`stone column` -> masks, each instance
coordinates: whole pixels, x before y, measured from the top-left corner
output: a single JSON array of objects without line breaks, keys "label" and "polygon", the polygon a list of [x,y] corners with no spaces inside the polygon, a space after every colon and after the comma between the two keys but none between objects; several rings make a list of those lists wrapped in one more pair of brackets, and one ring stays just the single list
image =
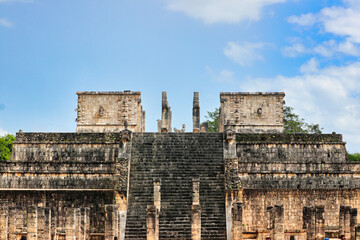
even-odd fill
[{"label": "stone column", "polygon": [[51,226],[52,212],[50,208],[45,208],[44,211],[45,215],[43,216],[45,217],[44,222],[44,239],[47,240],[51,240]]},{"label": "stone column", "polygon": [[154,205],[156,206],[160,213],[161,207],[161,184],[160,179],[155,179],[153,180],[154,196]]},{"label": "stone column", "polygon": [[200,114],[199,97],[199,92],[194,92],[193,103],[193,132],[200,132]]},{"label": "stone column", "polygon": [[355,240],[360,240],[360,226],[359,225],[355,227]]},{"label": "stone column", "polygon": [[234,203],[232,209],[232,220],[231,239],[234,240],[242,240],[243,227],[242,226],[242,204],[238,202],[236,203]]},{"label": "stone column", "polygon": [[344,230],[345,232],[344,227],[345,223],[344,222],[345,212],[345,208],[344,206],[340,206],[339,215],[339,238],[342,235],[344,235]]},{"label": "stone column", "polygon": [[27,217],[27,239],[30,240],[37,240],[38,236],[38,210],[37,206],[31,206],[28,208]]},{"label": "stone column", "polygon": [[80,211],[80,225],[79,230],[80,228],[80,234],[79,232],[80,237],[79,240],[85,240],[85,213],[84,208],[81,208]]},{"label": "stone column", "polygon": [[120,211],[119,215],[120,221],[120,228],[119,233],[120,231],[119,240],[124,240],[125,238],[125,234],[126,218],[126,211]]},{"label": "stone column", "polygon": [[357,218],[357,210],[358,209],[355,208],[351,209],[351,214],[350,212],[351,217],[350,221],[351,235],[351,240],[355,240],[356,238],[356,234]]},{"label": "stone column", "polygon": [[116,210],[115,208],[114,215],[114,235],[119,238],[120,235],[119,230],[119,212],[118,207]]},{"label": "stone column", "polygon": [[24,226],[24,220],[26,217],[24,216],[24,212],[21,206],[17,206],[16,208],[15,223],[16,221],[15,225],[16,223],[15,230],[18,234],[19,233],[23,232]]},{"label": "stone column", "polygon": [[310,216],[308,228],[308,240],[314,240],[316,236],[316,224],[315,209],[314,207],[310,207]]},{"label": "stone column", "polygon": [[233,199],[233,191],[226,191],[225,201],[226,217],[226,232],[227,240],[231,240],[232,238],[232,217]]},{"label": "stone column", "polygon": [[167,94],[164,90],[162,93],[162,115],[161,120],[159,123],[160,132],[171,132],[171,123],[172,113],[167,100]]},{"label": "stone column", "polygon": [[56,240],[57,235],[58,231],[59,223],[59,214],[58,211],[60,210],[52,206],[51,211],[51,217],[50,232],[51,236],[54,236],[54,240]]},{"label": "stone column", "polygon": [[38,239],[46,239],[46,236],[44,236],[45,224],[45,209],[42,207],[38,207]]},{"label": "stone column", "polygon": [[225,178],[226,185],[225,187],[227,191],[226,196],[226,222],[227,240],[231,239],[232,233],[232,224],[233,220],[232,211],[232,205],[234,201],[234,196],[235,192],[240,190],[241,186],[238,183],[238,161],[236,149],[236,135],[234,131],[229,130],[224,133],[224,154],[223,156],[225,164]]},{"label": "stone column", "polygon": [[8,238],[8,213],[7,204],[5,201],[1,201],[3,202],[0,202],[0,240],[7,240]]},{"label": "stone column", "polygon": [[82,240],[86,240],[90,239],[90,209],[89,207],[85,207],[83,210],[83,236]]},{"label": "stone column", "polygon": [[158,216],[158,210],[155,205],[148,205],[147,208],[147,216],[146,220],[147,230],[147,240],[154,240],[158,239],[159,236],[156,235],[156,224]]},{"label": "stone column", "polygon": [[[269,230],[273,230],[274,228],[275,221],[273,212],[273,208],[272,206],[268,206],[266,210],[267,224],[267,229]],[[272,233],[271,235],[273,235]],[[273,239],[273,236],[272,237]]]},{"label": "stone column", "polygon": [[75,234],[76,240],[80,240],[81,234],[81,210],[80,208],[76,208],[74,209],[75,219]]},{"label": "stone column", "polygon": [[345,208],[344,225],[344,234],[346,239],[350,239],[351,238],[351,234],[350,221],[351,217],[350,212],[351,212],[351,208],[350,206],[346,206]]},{"label": "stone column", "polygon": [[200,198],[199,193],[200,189],[200,179],[198,178],[194,178],[192,179],[193,183],[193,194],[192,192],[193,198],[193,203],[191,207],[191,224],[192,240],[200,240],[201,238],[201,215]]},{"label": "stone column", "polygon": [[9,239],[16,239],[16,208],[13,206],[9,206],[8,209],[8,235]]},{"label": "stone column", "polygon": [[316,227],[315,208],[313,207],[304,207],[303,210],[303,228],[305,228],[307,233],[307,240],[314,240],[316,236],[315,234],[316,232]]},{"label": "stone column", "polygon": [[105,212],[106,216],[105,221],[105,240],[112,240],[114,239],[116,230],[115,211],[117,211],[118,207],[118,205],[116,204],[113,204],[109,205],[105,205]]},{"label": "stone column", "polygon": [[194,240],[200,240],[201,238],[201,209],[200,205],[192,205],[191,208],[191,239]]},{"label": "stone column", "polygon": [[351,211],[350,216],[351,214],[350,222],[351,238],[351,240],[355,240],[356,236],[356,228],[355,230],[357,223],[357,210],[358,209],[355,208],[351,209]]},{"label": "stone column", "polygon": [[75,217],[76,219],[75,214],[74,208],[68,207],[69,208],[65,208],[65,239],[68,240],[75,240],[75,222],[76,224]]},{"label": "stone column", "polygon": [[323,240],[325,237],[325,227],[324,210],[324,206],[317,206],[315,209],[315,236],[317,240]]},{"label": "stone column", "polygon": [[274,233],[274,240],[283,240],[285,239],[284,232],[284,212],[282,204],[281,206],[275,206],[274,209],[275,218]]},{"label": "stone column", "polygon": [[323,218],[319,219],[317,219],[316,226],[316,240],[323,240],[325,237],[325,219]]},{"label": "stone column", "polygon": [[154,197],[154,205],[157,209],[157,213],[158,213],[156,218],[155,227],[155,236],[157,236],[156,239],[158,239],[159,233],[159,219],[158,214],[160,213],[161,207],[161,184],[160,179],[153,179]]}]

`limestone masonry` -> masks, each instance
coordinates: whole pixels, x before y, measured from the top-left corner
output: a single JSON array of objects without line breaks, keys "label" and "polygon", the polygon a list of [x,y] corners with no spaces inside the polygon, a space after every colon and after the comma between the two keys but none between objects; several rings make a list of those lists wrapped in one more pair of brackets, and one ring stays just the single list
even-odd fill
[{"label": "limestone masonry", "polygon": [[220,93],[220,108],[219,133],[207,133],[207,124],[200,122],[200,102],[199,93],[194,93],[192,131],[172,129],[171,121],[172,115],[166,92],[162,94],[161,114],[157,133],[145,132],[145,113],[141,107],[141,92],[124,91],[120,92],[78,92],[77,125],[76,133],[26,133],[19,131],[16,135],[11,161],[0,162],[0,240],[19,239],[24,235],[30,240],[113,240],[115,236],[119,239],[191,239],[198,240],[202,239],[317,240],[345,235],[346,239],[360,239],[360,223],[357,211],[360,207],[360,164],[347,161],[345,144],[340,134],[285,134],[283,121],[284,93]]}]

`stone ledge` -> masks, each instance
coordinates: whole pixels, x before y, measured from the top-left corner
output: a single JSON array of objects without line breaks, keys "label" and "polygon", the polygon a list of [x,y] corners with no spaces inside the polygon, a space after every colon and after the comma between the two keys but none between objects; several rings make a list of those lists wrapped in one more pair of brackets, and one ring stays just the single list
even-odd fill
[{"label": "stone ledge", "polygon": [[238,144],[248,144],[269,143],[273,143],[296,144],[310,144],[308,143],[317,144],[345,144],[342,139],[342,134],[284,134],[286,133],[280,134],[266,134],[236,133],[236,139]]},{"label": "stone ledge", "polygon": [[283,92],[220,92],[220,96],[225,95],[232,95],[236,96],[249,95],[276,95],[285,96],[285,93]]},{"label": "stone ledge", "polygon": [[24,143],[34,144],[37,143],[53,143],[70,144],[74,143],[89,144],[97,144],[95,143],[104,144],[118,144],[121,140],[121,133],[62,133],[52,133],[34,132],[29,133],[16,133],[16,139],[15,144]]},{"label": "stone ledge", "polygon": [[139,91],[130,91],[124,90],[126,91],[111,91],[107,92],[101,91],[79,91],[75,94],[80,95],[141,95],[141,92]]},{"label": "stone ledge", "polygon": [[273,174],[277,173],[294,174],[322,173],[325,174],[331,173],[332,174],[360,174],[360,163],[315,163],[308,162],[310,163],[276,162],[267,163],[251,162],[239,162],[238,171],[240,173],[252,173],[256,174],[269,173]]}]

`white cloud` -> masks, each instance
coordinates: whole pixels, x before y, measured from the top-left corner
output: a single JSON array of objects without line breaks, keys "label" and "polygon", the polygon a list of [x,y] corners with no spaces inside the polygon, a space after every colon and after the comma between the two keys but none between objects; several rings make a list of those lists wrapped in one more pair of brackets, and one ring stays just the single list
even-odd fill
[{"label": "white cloud", "polygon": [[230,59],[242,66],[247,66],[252,65],[253,62],[259,60],[263,60],[263,56],[258,52],[265,46],[265,43],[257,42],[241,42],[237,43],[233,42],[228,42],[228,43],[224,50],[224,54]]},{"label": "white cloud", "polygon": [[287,57],[291,57],[293,58],[306,53],[308,52],[308,50],[303,44],[299,43],[294,43],[293,45],[285,47],[282,50],[283,55]]},{"label": "white cloud", "polygon": [[314,73],[318,71],[319,69],[319,64],[317,60],[315,59],[317,58],[313,58],[311,59],[300,67],[300,72],[303,73]]},{"label": "white cloud", "polygon": [[348,39],[344,41],[340,43],[339,43],[338,47],[338,51],[348,55],[356,56],[360,56],[360,47],[359,45],[354,43]]},{"label": "white cloud", "polygon": [[360,152],[360,97],[360,62],[353,63],[345,66],[332,66],[324,68],[320,68],[318,62],[313,58],[301,67],[301,74],[292,77],[280,76],[270,79],[250,79],[240,84],[243,91],[284,91],[286,94],[286,101],[287,105],[292,106],[301,117],[305,118],[308,123],[318,123],[325,128],[325,132],[330,132],[334,131],[343,134],[349,150]]},{"label": "white cloud", "polygon": [[173,11],[182,12],[191,17],[202,20],[204,22],[210,24],[218,22],[229,23],[236,23],[245,20],[249,20],[256,21],[260,19],[261,15],[262,8],[268,5],[279,3],[286,2],[286,0],[164,0],[167,9]]},{"label": "white cloud", "polygon": [[[3,18],[0,18],[0,26],[10,28],[14,26],[14,23]],[[33,0],[0,0],[0,4],[5,3],[13,3],[17,2],[22,3],[33,3]]]},{"label": "white cloud", "polygon": [[331,33],[336,35],[348,37],[355,42],[360,43],[360,7],[355,4],[350,4],[349,8],[337,7],[325,8],[321,10],[321,11],[318,15],[318,20],[322,25],[325,32]]},{"label": "white cloud", "polygon": [[318,54],[322,56],[328,57],[332,57],[337,50],[338,52],[338,49],[337,44],[335,40],[331,39],[331,40],[321,43],[314,47],[313,52]]},{"label": "white cloud", "polygon": [[8,134],[10,133],[4,130],[5,129],[0,128],[0,137],[3,136],[7,135]]},{"label": "white cloud", "polygon": [[352,42],[347,39],[339,43],[332,39],[331,40],[323,42],[317,45],[311,47],[307,47],[303,44],[298,42],[291,45],[287,46],[282,49],[282,53],[284,56],[294,58],[306,54],[316,54],[321,56],[329,58],[335,56],[333,55],[338,55],[342,54],[359,57],[360,55],[360,45]]},{"label": "white cloud", "polygon": [[236,84],[236,80],[234,72],[230,71],[226,69],[224,69],[218,73],[215,72],[211,67],[207,66],[206,69],[207,73],[210,75],[212,80],[216,82],[225,83]]},{"label": "white cloud", "polygon": [[7,28],[11,28],[13,25],[13,23],[5,19],[1,19],[0,17],[0,26],[7,27]]},{"label": "white cloud", "polygon": [[290,23],[297,24],[301,26],[312,26],[317,21],[317,17],[313,14],[309,13],[307,14],[302,14],[302,15],[298,17],[299,16],[291,16],[288,18],[288,22]]},{"label": "white cloud", "polygon": [[332,40],[324,42],[313,48],[310,52],[319,54],[326,57],[331,57],[335,54],[342,54],[354,56],[360,56],[360,1],[356,0],[342,0],[348,7],[336,6],[323,8],[320,12],[314,14],[314,13],[303,14],[299,16],[292,16],[288,18],[288,22],[294,24],[301,26],[319,26],[321,33],[328,33],[338,37],[344,37],[343,41],[338,41]]}]

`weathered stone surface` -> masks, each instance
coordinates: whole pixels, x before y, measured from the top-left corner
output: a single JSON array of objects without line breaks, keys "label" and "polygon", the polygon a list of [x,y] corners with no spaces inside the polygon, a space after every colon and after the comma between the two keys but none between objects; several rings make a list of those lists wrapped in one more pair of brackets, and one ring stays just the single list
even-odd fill
[{"label": "weathered stone surface", "polygon": [[193,132],[200,132],[200,111],[199,96],[199,92],[194,92],[193,105]]},{"label": "weathered stone surface", "polygon": [[193,179],[198,178],[200,183],[199,190],[199,202],[201,206],[201,239],[226,239],[225,218],[224,168],[223,161],[223,133],[217,133],[207,134],[203,133],[135,133],[133,137],[128,199],[129,204],[127,212],[126,239],[145,239],[147,231],[146,224],[146,209],[148,205],[154,205],[154,179],[161,179],[161,209],[159,215],[159,239],[191,239],[191,207],[193,203]]},{"label": "weathered stone surface", "polygon": [[162,93],[162,105],[161,120],[158,120],[158,132],[164,132],[162,133],[172,132],[172,113],[171,108],[168,103],[167,98],[167,94],[164,90]]},{"label": "weathered stone surface", "polygon": [[145,113],[142,109],[141,102],[141,93],[139,92],[123,91],[125,92],[77,92],[78,98],[78,107],[76,110],[78,114],[77,120],[77,132],[118,132],[127,129],[136,132],[145,132]]},{"label": "weathered stone surface", "polygon": [[244,92],[220,92],[220,98],[221,106],[220,110],[219,127],[219,131],[223,131],[227,129],[231,129],[237,132],[246,133],[267,133],[282,132],[284,131],[283,122],[283,107],[284,103],[283,99],[285,95],[284,93],[273,93],[265,92],[267,93],[258,92],[254,93]]}]

